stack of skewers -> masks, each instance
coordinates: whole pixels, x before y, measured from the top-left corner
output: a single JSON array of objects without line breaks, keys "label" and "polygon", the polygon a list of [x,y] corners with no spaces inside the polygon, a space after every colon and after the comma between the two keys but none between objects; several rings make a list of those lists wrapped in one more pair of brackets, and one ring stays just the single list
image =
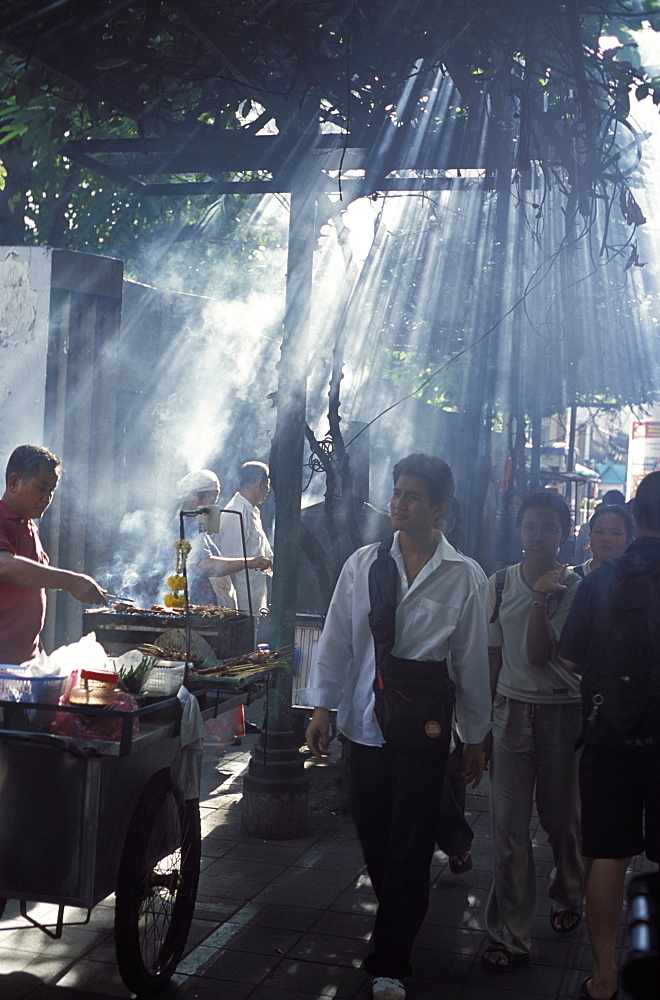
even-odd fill
[{"label": "stack of skewers", "polygon": [[244,683],[260,675],[265,674],[274,669],[288,666],[287,660],[293,650],[280,649],[275,651],[266,651],[260,650],[230,658],[210,664],[205,660],[205,665],[195,668],[195,672],[190,675],[189,680],[195,684],[202,682],[216,682]]}]

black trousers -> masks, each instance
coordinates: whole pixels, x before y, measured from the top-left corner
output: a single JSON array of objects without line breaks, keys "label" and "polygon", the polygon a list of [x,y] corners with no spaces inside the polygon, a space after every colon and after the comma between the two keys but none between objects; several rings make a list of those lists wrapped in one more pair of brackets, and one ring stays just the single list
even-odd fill
[{"label": "black trousers", "polygon": [[463,761],[463,744],[454,729],[452,736],[452,741],[442,795],[436,834],[438,847],[450,857],[462,855],[470,852],[474,833],[465,816],[466,786],[464,778],[461,772]]},{"label": "black trousers", "polygon": [[371,975],[398,978],[411,974],[410,955],[414,941],[428,908],[430,869],[436,839],[438,811],[441,799],[449,749],[447,740],[422,751],[367,746],[350,742],[350,769],[353,814],[371,882],[378,900],[378,909],[372,936],[373,951],[365,959],[365,968]]}]

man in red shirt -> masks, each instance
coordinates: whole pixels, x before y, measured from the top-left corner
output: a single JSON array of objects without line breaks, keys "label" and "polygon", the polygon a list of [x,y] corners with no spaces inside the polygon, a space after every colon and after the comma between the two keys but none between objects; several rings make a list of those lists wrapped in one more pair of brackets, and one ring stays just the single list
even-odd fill
[{"label": "man in red shirt", "polygon": [[50,567],[34,521],[42,516],[48,507],[59,481],[61,466],[56,456],[40,446],[24,445],[14,450],[7,465],[5,493],[0,501],[0,662],[17,664],[31,659],[39,652],[39,636],[44,623],[46,608],[46,589],[68,590],[79,601],[94,604],[106,603],[103,592],[92,578],[84,574]]}]

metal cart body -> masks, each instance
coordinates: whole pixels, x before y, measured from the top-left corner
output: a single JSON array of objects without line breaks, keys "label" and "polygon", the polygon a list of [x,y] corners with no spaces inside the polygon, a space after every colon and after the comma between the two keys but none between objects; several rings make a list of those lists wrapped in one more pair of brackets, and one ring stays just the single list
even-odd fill
[{"label": "metal cart body", "polygon": [[[89,910],[116,890],[115,937],[119,970],[127,986],[142,997],[156,993],[169,982],[185,945],[194,906],[200,858],[199,804],[179,793],[176,778],[182,752],[180,734],[181,707],[177,698],[169,698],[130,712],[108,712],[122,718],[123,736],[117,743],[84,741],[43,733],[0,729],[0,897],[21,900],[21,914],[53,937],[61,936],[65,905]],[[197,693],[204,718],[232,709],[246,700],[242,694],[208,690]],[[55,932],[31,919],[26,908],[29,901],[56,904],[59,908]],[[92,717],[109,710],[76,706],[71,710]],[[140,732],[132,736],[134,717],[140,718]],[[146,930],[140,922],[151,921]],[[35,705],[38,710],[54,706]],[[4,709],[13,703],[0,702]]]},{"label": "metal cart body", "polygon": [[106,749],[82,757],[73,752],[72,742],[55,736],[50,744],[35,741],[36,734],[0,734],[0,896],[90,909],[114,891],[119,863],[130,819],[141,791],[156,771],[171,768],[181,747],[175,722],[167,726],[153,724],[155,728],[134,738],[130,755],[122,756]]}]

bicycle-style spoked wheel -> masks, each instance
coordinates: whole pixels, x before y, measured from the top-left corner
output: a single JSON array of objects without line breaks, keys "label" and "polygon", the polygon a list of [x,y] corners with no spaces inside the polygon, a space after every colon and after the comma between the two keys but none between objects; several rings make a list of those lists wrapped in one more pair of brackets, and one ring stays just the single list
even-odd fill
[{"label": "bicycle-style spoked wheel", "polygon": [[161,771],[150,781],[138,801],[129,827],[120,865],[116,894],[115,921],[115,941],[119,971],[126,986],[138,995],[145,996],[156,993],[169,982],[183,953],[193,914],[199,876],[201,845],[199,806],[197,800],[182,802],[176,794],[167,771]]}]

